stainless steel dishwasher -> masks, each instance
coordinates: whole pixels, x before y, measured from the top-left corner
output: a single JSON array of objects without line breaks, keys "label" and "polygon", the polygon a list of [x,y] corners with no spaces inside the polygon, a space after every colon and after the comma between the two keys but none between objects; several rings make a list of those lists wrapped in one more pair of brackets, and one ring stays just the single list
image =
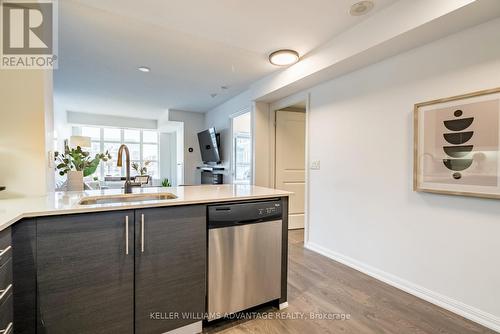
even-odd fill
[{"label": "stainless steel dishwasher", "polygon": [[280,200],[274,200],[237,204],[208,206],[208,224],[209,232],[208,249],[208,320],[214,320],[229,314],[241,311],[280,298],[281,286],[282,222],[282,205]]}]

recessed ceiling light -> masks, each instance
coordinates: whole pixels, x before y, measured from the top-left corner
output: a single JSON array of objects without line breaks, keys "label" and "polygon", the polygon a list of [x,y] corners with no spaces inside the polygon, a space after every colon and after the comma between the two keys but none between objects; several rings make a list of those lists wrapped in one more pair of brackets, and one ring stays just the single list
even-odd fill
[{"label": "recessed ceiling light", "polygon": [[353,16],[359,16],[367,14],[368,12],[372,10],[374,6],[374,1],[370,1],[366,0],[368,1],[361,1],[356,3],[352,5],[349,11],[350,15]]},{"label": "recessed ceiling light", "polygon": [[288,49],[281,49],[283,50],[278,50],[274,52],[269,55],[269,60],[273,65],[280,66],[286,66],[291,65],[295,63],[299,60],[299,55],[296,51]]},{"label": "recessed ceiling light", "polygon": [[148,67],[144,66],[140,66],[139,68],[138,66],[138,70],[142,72],[147,73],[151,71],[152,70]]}]

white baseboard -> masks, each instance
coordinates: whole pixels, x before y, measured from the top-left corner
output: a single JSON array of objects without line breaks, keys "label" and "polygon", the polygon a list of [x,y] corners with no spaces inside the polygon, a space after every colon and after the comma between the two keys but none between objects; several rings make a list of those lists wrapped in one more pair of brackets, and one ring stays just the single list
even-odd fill
[{"label": "white baseboard", "polygon": [[279,310],[282,310],[288,308],[289,305],[288,302],[282,302],[284,303],[280,303],[279,306]]},{"label": "white baseboard", "polygon": [[193,323],[164,333],[165,334],[195,334],[202,333],[202,321],[198,321],[198,322]]},{"label": "white baseboard", "polygon": [[413,295],[461,316],[495,331],[500,332],[500,318],[491,314],[425,288],[403,279],[373,267],[351,258],[330,250],[309,241],[304,247],[350,267],[388,284]]}]

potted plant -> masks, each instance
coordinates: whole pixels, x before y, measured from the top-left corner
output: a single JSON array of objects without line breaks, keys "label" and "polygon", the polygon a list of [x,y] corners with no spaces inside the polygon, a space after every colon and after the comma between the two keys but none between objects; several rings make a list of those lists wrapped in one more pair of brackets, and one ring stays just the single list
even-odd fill
[{"label": "potted plant", "polygon": [[164,178],[166,179],[163,179],[162,183],[162,187],[170,187],[172,186],[168,178]]},{"label": "potted plant", "polygon": [[96,154],[94,158],[91,157],[89,152],[83,151],[80,146],[73,148],[66,146],[64,153],[55,152],[55,159],[57,164],[56,168],[61,176],[67,175],[67,191],[83,191],[83,178],[90,175],[94,174],[101,160],[102,161],[107,161],[111,159],[111,156],[107,150],[105,153]]},{"label": "potted plant", "polygon": [[138,175],[143,176],[148,175],[148,167],[152,162],[148,160],[147,160],[145,161],[144,161],[143,165],[138,164],[140,163],[134,162],[131,165],[131,166],[137,173]]}]

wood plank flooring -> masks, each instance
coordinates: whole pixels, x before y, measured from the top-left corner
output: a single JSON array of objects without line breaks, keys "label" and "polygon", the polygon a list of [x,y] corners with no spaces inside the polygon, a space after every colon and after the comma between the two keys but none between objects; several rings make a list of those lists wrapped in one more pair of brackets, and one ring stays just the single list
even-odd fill
[{"label": "wood plank flooring", "polygon": [[[289,272],[288,285],[289,307],[281,312],[271,306],[258,309],[259,315],[265,315],[269,312],[276,316],[291,316],[301,311],[307,317],[303,319],[264,319],[256,317],[250,319],[216,322],[205,327],[204,333],[241,334],[250,333],[289,333],[293,334],[334,333],[345,333],[362,334],[366,333],[429,334],[451,334],[496,333],[488,329],[368,276],[353,269],[303,248],[303,230],[289,231]],[[340,313],[351,316],[349,320],[330,320],[306,319],[310,312],[322,314]]]}]

